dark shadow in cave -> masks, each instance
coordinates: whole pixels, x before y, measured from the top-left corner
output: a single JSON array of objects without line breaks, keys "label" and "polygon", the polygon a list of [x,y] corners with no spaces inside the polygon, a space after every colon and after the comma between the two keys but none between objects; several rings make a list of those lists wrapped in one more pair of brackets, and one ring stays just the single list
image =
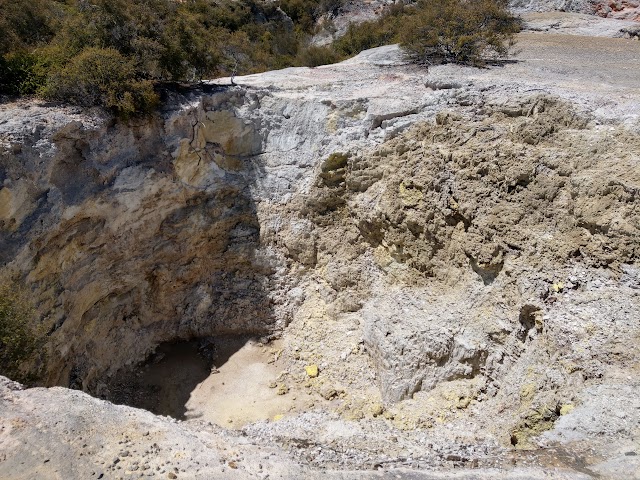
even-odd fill
[{"label": "dark shadow in cave", "polygon": [[155,414],[169,416],[181,420],[186,420],[186,405],[193,390],[218,368],[225,364],[231,356],[243,347],[251,337],[240,335],[226,335],[218,337],[167,343],[161,344],[147,360],[133,367],[122,369],[115,375],[103,397],[113,403],[126,405],[147,410]]}]

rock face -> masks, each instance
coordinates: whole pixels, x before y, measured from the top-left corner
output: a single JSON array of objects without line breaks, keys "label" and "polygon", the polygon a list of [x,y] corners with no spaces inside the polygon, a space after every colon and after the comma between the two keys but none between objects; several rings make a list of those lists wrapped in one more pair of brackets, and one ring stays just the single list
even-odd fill
[{"label": "rock face", "polygon": [[[381,179],[361,194],[375,196],[376,209],[360,199],[354,201],[348,218],[356,223],[373,249],[376,265],[413,286],[421,282],[412,278],[422,276],[441,280],[440,288],[404,289],[369,300],[363,311],[365,342],[373,352],[383,387],[383,398],[395,401],[444,381],[483,375],[498,380],[525,351],[541,349],[537,343],[559,338],[566,325],[555,325],[549,316],[563,295],[575,296],[576,301],[588,291],[598,290],[591,275],[595,268],[617,269],[635,283],[632,263],[638,254],[639,225],[629,171],[634,171],[635,156],[622,177],[598,177],[588,172],[599,154],[592,153],[597,144],[583,150],[595,138],[584,130],[585,123],[571,113],[568,107],[540,97],[524,105],[520,112],[504,106],[485,105],[487,119],[476,123],[444,113],[437,116],[435,125],[388,142],[381,156],[353,162],[354,170],[379,171]],[[623,149],[640,150],[637,137],[611,133],[605,141],[612,172],[624,161]],[[634,291],[619,287],[620,298],[611,302],[637,309]],[[559,344],[548,352],[559,360],[567,353]],[[616,310],[605,315],[616,323],[626,316]],[[633,322],[620,326],[627,334],[636,335]],[[465,302],[457,292],[460,288],[466,291]],[[552,147],[553,140],[562,137],[561,143]],[[375,187],[384,181],[384,190]]]},{"label": "rock face", "polygon": [[[300,396],[278,420],[247,425],[240,436],[193,420],[179,423],[59,388],[23,390],[7,380],[0,387],[0,444],[12,457],[0,457],[0,473],[7,478],[45,478],[55,469],[72,478],[139,476],[140,471],[181,478],[259,478],[269,472],[288,478],[313,478],[321,468],[336,478],[362,478],[361,473],[340,473],[333,470],[390,469],[413,478],[442,478],[437,474],[406,473],[402,468],[478,467],[465,478],[501,478],[497,468],[509,467],[514,478],[545,478],[554,464],[554,478],[615,478],[621,472],[639,472],[635,454],[640,433],[640,411],[632,393],[640,387],[640,217],[637,192],[640,187],[640,106],[636,74],[640,44],[631,40],[528,33],[520,37],[522,52],[517,63],[483,70],[451,66],[423,70],[404,64],[395,46],[375,49],[341,64],[313,69],[292,69],[239,78],[237,87],[206,85],[197,90],[169,93],[162,113],[128,125],[73,110],[34,104],[0,105],[0,256],[2,277],[28,285],[47,339],[45,356],[28,365],[41,374],[43,385],[78,388],[111,399],[118,372],[133,370],[163,343],[230,335],[257,335],[264,341],[280,336],[282,346],[273,356],[281,371],[273,385],[281,395]],[[38,452],[17,463],[35,435],[43,452],[50,437],[69,447],[46,467]],[[136,465],[121,453],[113,431],[127,430]],[[247,449],[243,461],[220,452],[224,449]],[[54,423],[69,404],[73,419]],[[585,68],[582,58],[608,58]],[[535,453],[509,451],[550,446]],[[158,458],[192,458],[168,464]],[[277,460],[259,463],[266,453]],[[101,424],[92,431],[86,419]],[[154,430],[149,440],[138,432]]]},{"label": "rock face", "polygon": [[[236,118],[234,103],[240,108],[253,100],[242,95],[222,93],[207,98],[224,106],[203,104],[179,115],[172,115],[136,126],[88,125],[78,122],[48,125],[38,117],[28,120],[39,125],[23,141],[22,152],[2,159],[5,183],[2,193],[11,200],[3,223],[6,234],[2,236],[4,262],[18,254],[13,264],[30,285],[36,287],[38,307],[51,337],[47,383],[96,389],[96,378],[131,361],[140,361],[159,342],[222,333],[270,332],[275,321],[267,290],[267,275],[275,272],[269,262],[254,258],[259,238],[255,202],[249,190],[258,173],[249,157],[260,151],[261,139],[252,120]],[[42,127],[56,132],[43,139]]]}]

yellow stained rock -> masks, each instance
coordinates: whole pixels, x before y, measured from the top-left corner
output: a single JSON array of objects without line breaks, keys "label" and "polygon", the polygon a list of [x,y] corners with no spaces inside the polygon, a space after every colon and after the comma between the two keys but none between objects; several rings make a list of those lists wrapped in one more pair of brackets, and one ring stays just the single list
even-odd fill
[{"label": "yellow stained rock", "polygon": [[0,220],[6,221],[10,219],[12,215],[12,203],[13,193],[10,189],[5,187],[0,189]]},{"label": "yellow stained rock", "polygon": [[537,389],[535,383],[529,383],[524,385],[523,385],[520,390],[520,396],[522,400],[531,400],[533,397]]},{"label": "yellow stained rock", "polygon": [[283,414],[278,414],[274,416],[273,419],[274,423],[276,421],[278,421],[285,417],[284,416]]},{"label": "yellow stained rock", "polygon": [[305,370],[307,375],[312,378],[313,378],[317,377],[319,373],[318,366],[316,365],[308,365],[310,366],[305,366]]},{"label": "yellow stained rock", "polygon": [[404,183],[400,183],[398,194],[403,204],[407,206],[414,206],[418,205],[423,198],[423,192],[417,188],[407,187]]},{"label": "yellow stained rock", "polygon": [[560,411],[560,415],[565,415],[569,413],[575,409],[575,406],[572,404],[565,404],[561,406]]}]

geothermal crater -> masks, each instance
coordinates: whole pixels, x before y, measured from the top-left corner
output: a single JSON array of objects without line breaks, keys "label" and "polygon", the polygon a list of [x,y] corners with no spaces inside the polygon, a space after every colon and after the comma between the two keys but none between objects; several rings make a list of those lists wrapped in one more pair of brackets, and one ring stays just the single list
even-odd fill
[{"label": "geothermal crater", "polygon": [[639,43],[630,39],[583,36],[617,34],[615,21],[562,15],[560,24],[547,15],[533,18],[537,32],[521,34],[518,62],[481,70],[444,64],[425,71],[405,63],[395,46],[373,49],[339,65],[264,73],[171,93],[155,117],[124,124],[89,112],[28,102],[0,105],[0,267],[3,277],[27,287],[46,341],[40,355],[27,366],[44,388],[25,388],[7,379],[0,383],[0,472],[3,478],[190,478],[505,478],[637,478],[640,471],[640,323],[640,207]]}]

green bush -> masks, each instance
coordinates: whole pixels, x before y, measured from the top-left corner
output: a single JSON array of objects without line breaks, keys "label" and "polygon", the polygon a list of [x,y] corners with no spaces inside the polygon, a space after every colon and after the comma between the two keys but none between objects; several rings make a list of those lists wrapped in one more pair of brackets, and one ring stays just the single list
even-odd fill
[{"label": "green bush", "polygon": [[280,7],[292,20],[295,24],[299,25],[302,30],[306,31],[310,31],[313,29],[315,22],[315,10],[316,6],[314,2],[303,0],[280,0]]},{"label": "green bush", "polygon": [[449,62],[479,66],[484,65],[488,60],[507,57],[515,35],[520,29],[520,20],[508,11],[508,0],[442,0],[435,2],[428,0],[420,0],[414,4],[406,6],[401,2],[387,9],[377,20],[349,26],[344,36],[336,40],[333,45],[334,49],[344,56],[355,55],[363,50],[396,42],[400,43],[408,58],[417,63],[427,65]]},{"label": "green bush", "polygon": [[153,87],[162,82],[194,82],[209,77],[235,74],[239,75],[298,65],[316,66],[341,60],[365,49],[400,41],[411,60],[423,64],[453,62],[482,65],[487,59],[505,57],[519,24],[506,8],[506,0],[444,0],[437,2],[420,0],[407,6],[401,1],[388,8],[377,20],[349,27],[345,35],[326,47],[308,46],[321,18],[336,13],[346,0],[184,0],[0,0],[0,94],[20,95],[34,94],[82,106],[103,106],[124,117],[150,111],[158,101]]},{"label": "green bush", "polygon": [[51,24],[57,16],[55,11],[57,2],[45,0],[0,0],[0,55],[14,52],[39,43],[48,41],[53,35],[53,29]]},{"label": "green bush", "polygon": [[308,33],[312,33],[315,31],[316,23],[324,14],[335,14],[347,2],[343,0],[280,0],[278,5],[293,21],[301,30]]},{"label": "green bush", "polygon": [[[152,88],[162,81],[193,82],[220,75],[244,74],[302,64],[317,65],[336,60],[340,57],[325,49],[305,47],[319,17],[342,6],[343,0],[283,0],[279,2],[256,0],[191,0],[180,2],[171,0],[0,0],[0,94],[18,95],[37,94],[50,99],[83,106],[103,106],[124,118],[149,111],[158,100]],[[294,22],[282,12],[280,5],[289,10],[294,18]]]},{"label": "green bush", "polygon": [[482,66],[489,60],[507,57],[510,48],[514,42],[514,36],[520,29],[520,21],[508,11],[508,0],[442,0],[435,2],[421,0],[417,6],[416,13],[407,18],[400,35],[401,43],[409,58],[418,63],[430,65],[442,63],[456,63]]},{"label": "green bush", "polygon": [[301,51],[298,55],[296,61],[296,65],[302,66],[313,67],[335,63],[341,59],[340,55],[333,49],[329,47],[309,46]]},{"label": "green bush", "polygon": [[43,339],[44,337],[35,325],[35,315],[34,310],[27,300],[28,296],[24,291],[14,285],[5,282],[0,285],[0,374],[19,381],[28,381],[30,376],[26,373],[29,369],[27,364],[42,354]]},{"label": "green bush", "polygon": [[391,43],[395,40],[396,33],[390,24],[383,21],[375,22],[364,22],[360,24],[351,24],[343,36],[336,40],[333,45],[334,49],[342,55],[347,57],[355,55],[365,50]]},{"label": "green bush", "polygon": [[0,0],[0,94],[21,95],[36,93],[46,80],[46,70],[42,57],[29,50],[40,44],[48,42],[54,34],[52,25],[57,16],[55,3],[44,0],[25,1],[21,0]]},{"label": "green bush", "polygon": [[49,98],[63,100],[72,104],[86,107],[100,105],[113,109],[120,116],[127,117],[137,112],[146,112],[153,108],[159,99],[153,90],[153,85],[150,81],[137,79],[134,64],[115,49],[88,48],[72,59],[70,63],[51,74],[44,94]]},{"label": "green bush", "polygon": [[149,111],[157,101],[152,84],[163,81],[195,81],[215,73],[219,62],[218,54],[212,34],[215,29],[206,23],[200,15],[204,8],[217,4],[208,0],[194,0],[182,3],[171,0],[95,0],[88,2],[77,0],[0,0],[0,94],[20,95],[34,93],[40,94],[48,98],[83,106],[104,106],[124,117]]},{"label": "green bush", "polygon": [[24,95],[35,94],[43,88],[46,83],[47,77],[47,68],[46,61],[36,53],[18,52],[8,54],[4,57],[0,57],[0,90],[11,95]]},{"label": "green bush", "polygon": [[402,27],[403,20],[415,12],[415,9],[411,7],[405,7],[402,2],[389,8],[375,21],[369,21],[358,24],[350,24],[345,34],[334,42],[333,48],[342,55],[346,57],[355,55],[364,50],[388,44],[394,43],[398,41],[398,34]]}]

